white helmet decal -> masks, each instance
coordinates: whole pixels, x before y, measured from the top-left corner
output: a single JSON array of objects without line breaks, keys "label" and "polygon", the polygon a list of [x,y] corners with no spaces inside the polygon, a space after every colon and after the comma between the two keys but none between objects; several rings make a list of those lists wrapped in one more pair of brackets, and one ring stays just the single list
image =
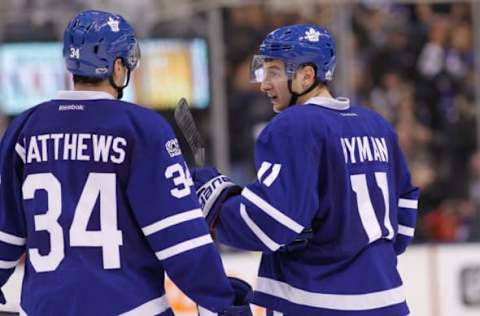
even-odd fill
[{"label": "white helmet decal", "polygon": [[111,17],[109,17],[107,23],[109,26],[112,32],[119,32],[119,20],[115,20]]},{"label": "white helmet decal", "polygon": [[310,28],[309,30],[305,32],[305,36],[299,38],[299,40],[307,40],[311,42],[318,42],[321,35],[321,33],[313,28]]}]

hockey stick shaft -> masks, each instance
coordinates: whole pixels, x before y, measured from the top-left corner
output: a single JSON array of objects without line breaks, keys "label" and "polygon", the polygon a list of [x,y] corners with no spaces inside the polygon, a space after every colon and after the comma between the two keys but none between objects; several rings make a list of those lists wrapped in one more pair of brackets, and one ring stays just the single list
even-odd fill
[{"label": "hockey stick shaft", "polygon": [[205,164],[205,149],[204,142],[199,132],[192,115],[189,109],[188,104],[185,98],[181,98],[178,102],[174,112],[175,121],[179,127],[185,138],[193,154],[196,167],[203,167]]}]

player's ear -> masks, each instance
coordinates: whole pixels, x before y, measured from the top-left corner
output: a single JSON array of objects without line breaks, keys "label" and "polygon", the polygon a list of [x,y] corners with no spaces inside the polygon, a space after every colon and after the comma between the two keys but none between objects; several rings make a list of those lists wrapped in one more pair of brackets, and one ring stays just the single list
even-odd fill
[{"label": "player's ear", "polygon": [[114,63],[113,68],[113,73],[112,71],[113,77],[113,78],[118,86],[122,86],[124,84],[126,72],[126,68],[121,58],[117,58]]},{"label": "player's ear", "polygon": [[310,87],[313,83],[315,80],[315,68],[310,65],[305,65],[302,69],[302,78],[303,76],[302,85],[305,87]]}]

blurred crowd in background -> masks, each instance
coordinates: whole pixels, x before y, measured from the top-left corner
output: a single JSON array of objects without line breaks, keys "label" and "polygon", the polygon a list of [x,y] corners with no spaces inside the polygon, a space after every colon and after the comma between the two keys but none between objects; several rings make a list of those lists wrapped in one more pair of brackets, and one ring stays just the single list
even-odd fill
[{"label": "blurred crowd in background", "polygon": [[[438,4],[364,0],[350,3],[350,30],[347,42],[351,59],[348,70],[340,72],[349,74],[352,91],[345,95],[333,84],[334,95],[350,97],[353,103],[372,108],[380,113],[396,127],[400,143],[412,171],[413,183],[420,187],[422,192],[419,208],[420,219],[416,233],[416,242],[434,241],[443,242],[480,241],[480,152],[477,147],[477,119],[474,80],[474,40],[471,2],[454,1]],[[324,1],[306,1],[309,5],[297,6],[296,1],[276,0],[227,7],[223,9],[229,127],[231,173],[236,182],[245,183],[255,178],[253,155],[255,136],[274,114],[267,98],[259,92],[259,86],[249,82],[249,70],[251,57],[266,34],[278,27],[287,24],[311,22],[330,27],[335,35],[339,34],[335,20],[337,7]],[[140,32],[143,37],[176,37],[205,36],[204,17],[202,12],[191,14],[173,21],[148,19],[149,23],[146,27],[137,20],[142,18],[140,11],[152,6],[168,6],[168,1],[141,0],[135,9],[117,12],[125,15]],[[5,26],[1,41],[59,41],[65,24],[46,15],[22,15],[22,20],[9,19]],[[116,11],[112,1],[96,1],[94,5],[88,1],[46,1],[48,5],[69,6],[72,15],[82,9],[95,7]],[[12,7],[0,4],[0,10],[23,12],[21,8],[35,6],[38,1],[20,0]],[[0,114],[0,128],[4,130],[11,118]],[[200,115],[203,121],[201,126],[208,125],[208,115]],[[347,66],[338,64],[338,68]]]},{"label": "blurred crowd in background", "polygon": [[417,240],[460,241],[472,240],[479,237],[475,214],[479,205],[479,156],[475,154],[477,141],[476,136],[475,98],[473,82],[474,61],[471,11],[468,4],[457,3],[450,5],[421,5],[392,7],[388,10],[369,10],[361,7],[354,11],[355,47],[357,57],[355,71],[355,99],[375,109],[395,125],[400,143],[412,170],[413,182],[421,188],[422,194],[420,203],[421,217]]}]

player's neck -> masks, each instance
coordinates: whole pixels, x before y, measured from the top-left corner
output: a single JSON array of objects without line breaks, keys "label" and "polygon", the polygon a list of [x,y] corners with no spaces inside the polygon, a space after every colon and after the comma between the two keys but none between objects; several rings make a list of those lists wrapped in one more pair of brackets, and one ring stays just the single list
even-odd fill
[{"label": "player's neck", "polygon": [[297,104],[303,104],[307,102],[311,98],[320,96],[321,97],[333,98],[333,97],[326,86],[322,85],[317,87],[308,93],[298,98]]},{"label": "player's neck", "polygon": [[94,84],[80,83],[74,85],[74,90],[77,91],[100,91],[108,93],[114,97],[115,99],[117,96],[117,91],[107,82],[109,81],[104,81],[98,84]]}]

